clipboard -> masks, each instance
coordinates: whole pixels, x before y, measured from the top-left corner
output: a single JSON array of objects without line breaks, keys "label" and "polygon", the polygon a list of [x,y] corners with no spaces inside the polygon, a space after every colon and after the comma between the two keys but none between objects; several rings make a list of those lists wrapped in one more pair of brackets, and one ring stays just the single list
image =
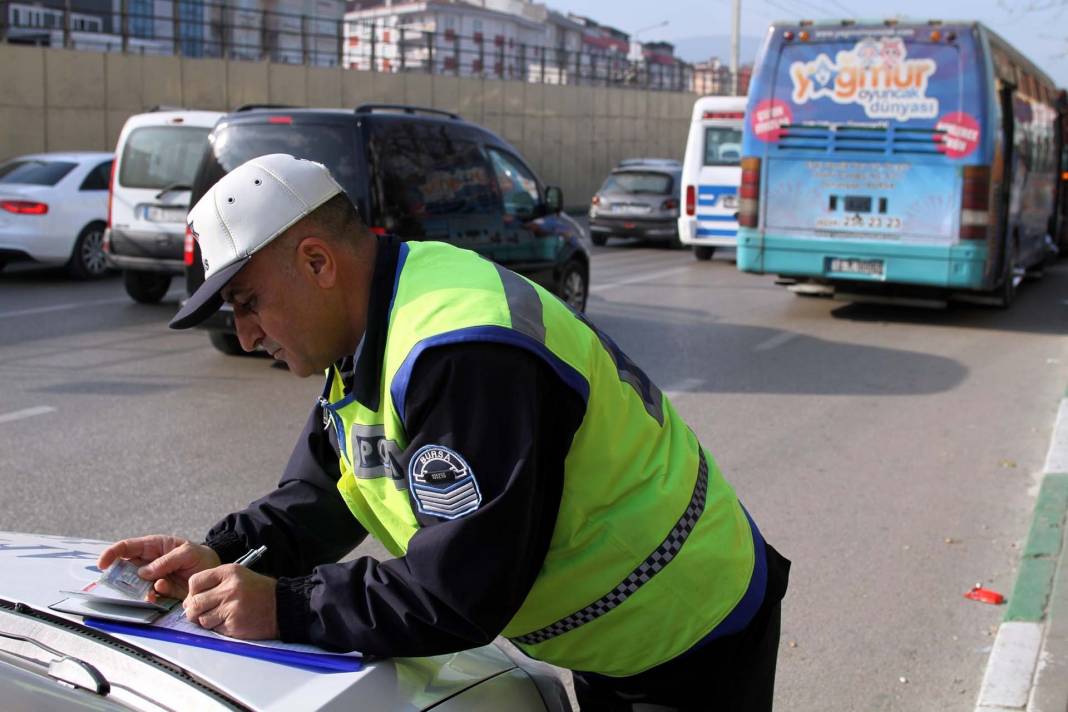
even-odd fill
[{"label": "clipboard", "polygon": [[208,649],[267,661],[317,672],[358,672],[364,668],[364,658],[352,655],[324,652],[309,652],[277,648],[230,639],[224,639],[156,626],[120,622],[89,617],[85,617],[83,621],[86,625],[107,632],[132,635]]}]

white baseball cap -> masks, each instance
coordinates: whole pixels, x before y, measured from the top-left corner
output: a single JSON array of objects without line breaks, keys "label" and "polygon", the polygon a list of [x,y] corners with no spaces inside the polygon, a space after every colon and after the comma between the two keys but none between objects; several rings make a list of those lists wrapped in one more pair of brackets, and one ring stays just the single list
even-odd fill
[{"label": "white baseball cap", "polygon": [[193,238],[198,242],[203,260],[205,281],[189,298],[170,322],[170,328],[183,329],[195,326],[220,308],[223,302],[220,291],[250,260],[251,256],[317,208],[343,190],[326,167],[319,163],[283,154],[269,154],[249,160],[224,176],[204,194],[188,214],[188,228]]}]

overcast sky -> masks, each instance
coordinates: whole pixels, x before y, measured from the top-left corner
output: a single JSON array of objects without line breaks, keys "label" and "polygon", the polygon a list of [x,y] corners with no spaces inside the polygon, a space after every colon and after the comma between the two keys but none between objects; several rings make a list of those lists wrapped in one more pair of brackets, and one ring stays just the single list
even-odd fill
[{"label": "overcast sky", "polygon": [[[994,29],[1053,77],[1060,87],[1068,87],[1068,0],[742,0],[742,34],[760,38],[771,20],[804,18],[823,19],[839,19],[844,17],[883,18],[893,11],[909,18],[978,20]],[[666,26],[642,31],[638,38],[643,41],[683,39],[696,36],[730,34],[731,0],[542,0],[555,9],[585,15],[633,34],[638,31],[666,21]]]}]

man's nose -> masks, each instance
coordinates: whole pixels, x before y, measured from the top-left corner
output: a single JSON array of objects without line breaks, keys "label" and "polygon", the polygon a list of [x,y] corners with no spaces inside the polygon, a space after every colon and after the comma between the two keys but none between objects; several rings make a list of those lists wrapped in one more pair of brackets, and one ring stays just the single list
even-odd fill
[{"label": "man's nose", "polygon": [[265,336],[264,332],[254,320],[247,316],[235,314],[234,321],[235,327],[239,341],[243,349],[248,352],[254,351]]}]

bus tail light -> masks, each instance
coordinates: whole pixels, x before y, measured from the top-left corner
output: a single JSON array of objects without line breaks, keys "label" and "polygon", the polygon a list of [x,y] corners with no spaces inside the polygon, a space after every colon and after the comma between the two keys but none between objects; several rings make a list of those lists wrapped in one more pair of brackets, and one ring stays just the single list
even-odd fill
[{"label": "bus tail light", "polygon": [[686,188],[685,208],[687,216],[694,216],[696,211],[696,190],[694,185],[687,185]]},{"label": "bus tail light", "polygon": [[184,242],[183,259],[183,264],[188,267],[192,266],[194,263],[195,244],[191,228],[188,224],[186,227]]},{"label": "bus tail light", "polygon": [[964,166],[963,172],[960,226],[960,238],[964,240],[982,240],[986,239],[990,222],[990,166]]},{"label": "bus tail light", "polygon": [[760,159],[755,157],[744,157],[741,162],[741,183],[739,191],[739,199],[738,224],[743,227],[754,228],[758,226],[760,177]]}]

